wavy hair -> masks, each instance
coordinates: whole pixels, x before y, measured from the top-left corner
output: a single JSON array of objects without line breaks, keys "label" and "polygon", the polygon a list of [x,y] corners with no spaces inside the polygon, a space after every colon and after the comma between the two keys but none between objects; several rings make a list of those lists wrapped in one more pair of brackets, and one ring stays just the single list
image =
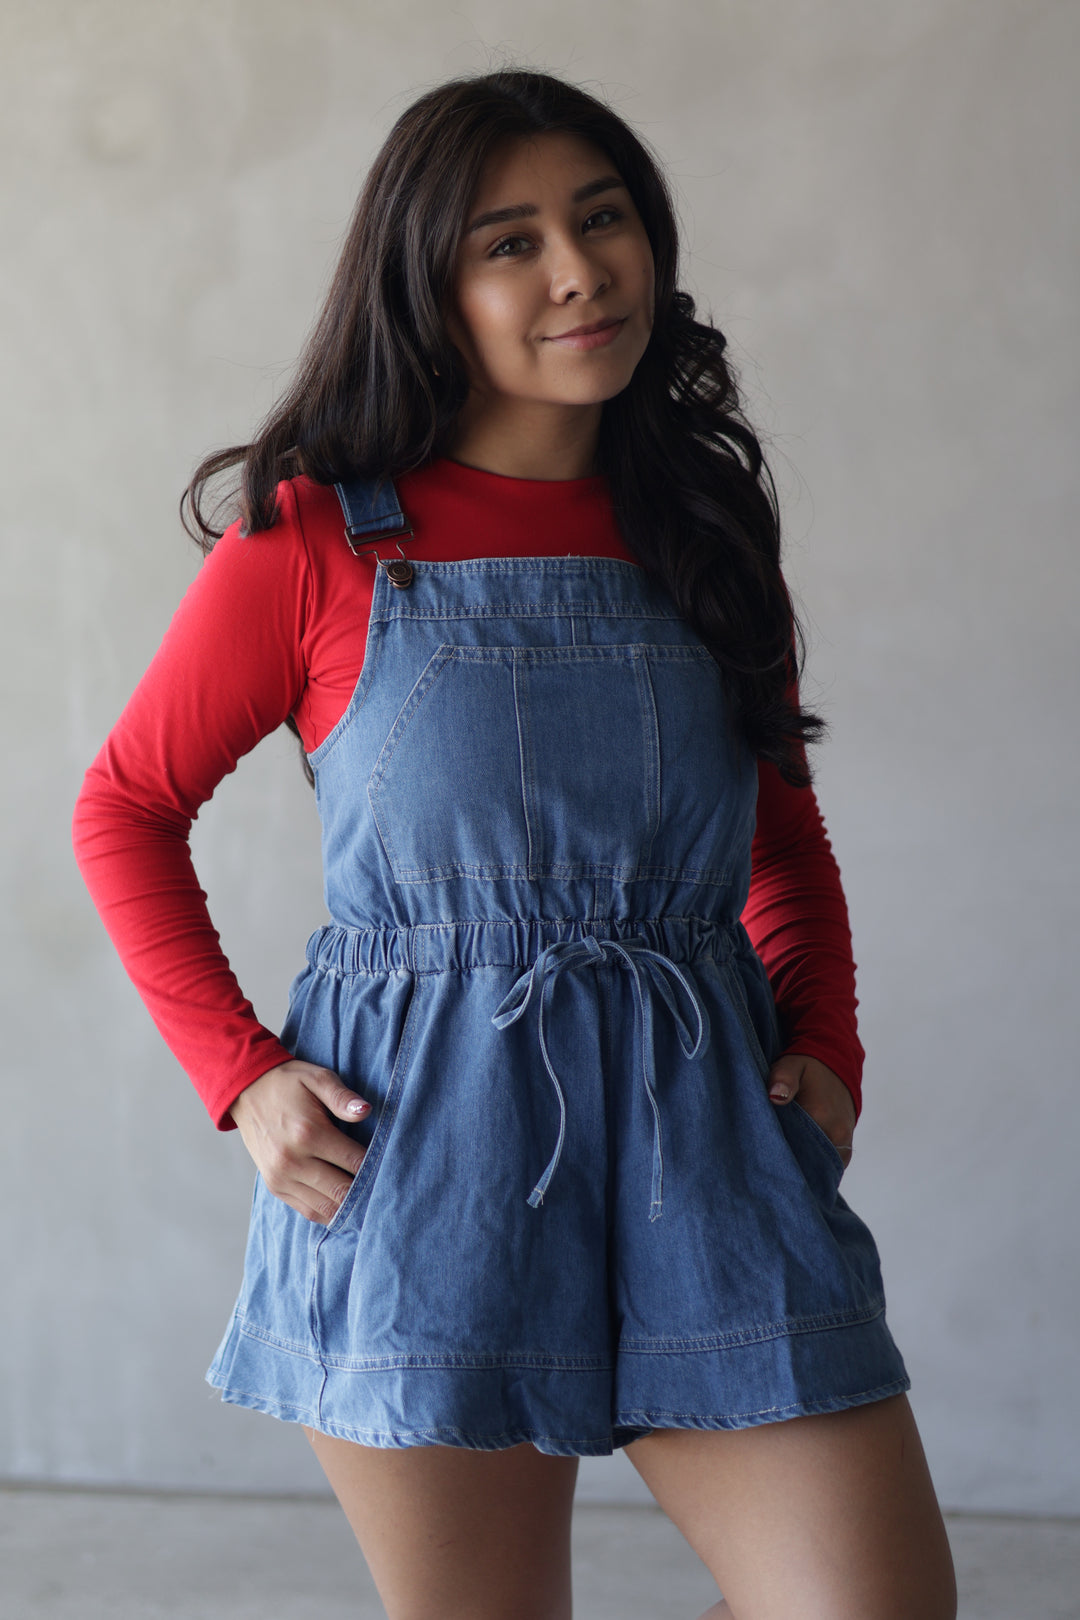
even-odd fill
[{"label": "wavy hair", "polygon": [[469,387],[462,361],[449,339],[443,313],[452,297],[458,244],[486,161],[504,141],[567,132],[592,143],[610,158],[630,192],[650,240],[655,266],[655,316],[650,340],[627,388],[603,405],[597,453],[597,469],[607,476],[622,536],[644,568],[663,585],[723,670],[736,724],[753,754],[774,764],[793,786],[810,783],[804,744],[820,737],[825,722],[799,707],[796,685],[804,654],[803,636],[780,570],[780,524],[775,487],[757,437],[744,417],[721,330],[697,318],[694,300],[678,287],[678,233],[671,195],[659,163],[639,136],[604,103],[576,86],[540,72],[511,69],[453,79],[423,94],[399,117],[368,172],[321,312],[301,354],[294,379],[251,443],[220,450],[201,461],[180,503],[185,527],[207,551],[223,531],[203,509],[209,483],[239,465],[238,497],[244,532],[254,534],[274,524],[276,484],[301,473],[325,485],[350,475],[385,479],[447,453]]}]

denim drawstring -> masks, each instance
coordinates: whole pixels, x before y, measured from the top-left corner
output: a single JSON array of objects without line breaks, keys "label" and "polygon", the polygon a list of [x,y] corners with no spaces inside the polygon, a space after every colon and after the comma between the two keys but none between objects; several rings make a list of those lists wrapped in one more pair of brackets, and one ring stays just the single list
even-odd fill
[{"label": "denim drawstring", "polygon": [[[548,1054],[544,1020],[545,998],[559,971],[582,962],[599,963],[609,952],[623,958],[631,972],[641,1034],[640,1048],[642,1076],[654,1120],[654,1147],[650,1210],[650,1222],[662,1214],[663,1178],[663,1154],[660,1112],[656,1092],[653,1039],[652,1000],[645,992],[649,982],[660,992],[673,1017],[684,1054],[693,1059],[705,1050],[709,1037],[708,1018],[703,1004],[684,974],[670,958],[650,948],[640,935],[618,940],[586,935],[583,940],[559,941],[545,948],[515,983],[492,1016],[492,1023],[501,1030],[525,1014],[539,985],[538,1033],[542,1057],[558,1099],[560,1119],[555,1149],[545,1171],[527,1199],[532,1208],[540,1206],[560,1158],[565,1136],[566,1098]],[[679,1012],[668,978],[675,977],[687,994],[697,1016],[697,1037],[692,1042],[689,1028]]]}]

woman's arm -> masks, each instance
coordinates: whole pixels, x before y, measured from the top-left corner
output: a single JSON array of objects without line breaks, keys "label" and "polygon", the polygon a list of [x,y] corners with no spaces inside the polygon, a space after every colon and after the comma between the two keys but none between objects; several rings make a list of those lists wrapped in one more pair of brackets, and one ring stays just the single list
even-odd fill
[{"label": "woman's arm", "polygon": [[[770,1092],[779,1103],[790,1099],[796,1093],[843,1150],[860,1111],[864,1050],[857,1035],[855,974],[848,914],[840,874],[812,788],[794,788],[785,783],[774,765],[760,762],[757,826],[752,848],[752,879],[742,920],[769,974],[784,1034],[784,1054],[770,1075]],[[848,1096],[834,1083],[839,1079]]]},{"label": "woman's arm", "polygon": [[181,603],[156,655],[87,774],[75,808],[73,838],[80,870],[122,961],[167,1043],[194,1082],[219,1129],[234,1128],[228,1109],[240,1092],[259,1076],[292,1056],[259,1021],[229,968],[191,861],[188,837],[193,817],[239,758],[280,725],[298,701],[305,680],[304,633],[309,610],[310,570],[289,484],[279,490],[281,516],[270,532],[244,540],[234,524],[211,553]]}]

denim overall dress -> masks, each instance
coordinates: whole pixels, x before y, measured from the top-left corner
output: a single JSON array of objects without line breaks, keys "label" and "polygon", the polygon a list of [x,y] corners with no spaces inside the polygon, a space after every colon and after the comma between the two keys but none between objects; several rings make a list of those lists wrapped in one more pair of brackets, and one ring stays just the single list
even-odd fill
[{"label": "denim overall dress", "polygon": [[[548,1454],[606,1454],[655,1427],[737,1428],[874,1401],[909,1387],[903,1363],[886,1325],[878,1255],[870,1232],[837,1192],[844,1164],[824,1132],[796,1102],[776,1109],[764,1081],[781,1042],[769,980],[739,920],[748,894],[756,764],[732,728],[719,665],[643,567],[610,557],[542,557],[378,564],[362,671],[343,719],[313,754],[330,923],[311,937],[281,1039],[297,1056],[333,1070],[374,1105],[367,1121],[343,1128],[368,1146],[363,1164],[329,1226],[311,1223],[256,1184],[241,1294],[207,1379],[229,1401],[371,1446],[451,1445],[492,1450],[528,1441]],[[350,536],[404,524],[392,483],[338,485]]]}]

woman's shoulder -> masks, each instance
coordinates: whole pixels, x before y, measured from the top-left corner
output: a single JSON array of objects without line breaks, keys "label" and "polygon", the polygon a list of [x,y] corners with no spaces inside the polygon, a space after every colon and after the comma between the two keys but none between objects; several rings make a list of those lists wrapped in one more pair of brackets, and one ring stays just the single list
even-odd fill
[{"label": "woman's shoulder", "polygon": [[282,481],[277,485],[272,520],[266,527],[247,532],[241,518],[233,519],[209,550],[191,588],[196,601],[230,597],[264,608],[267,597],[283,592],[293,596],[309,587],[312,571],[312,539],[326,524],[319,495],[328,495],[336,507],[333,490],[323,491],[309,480],[296,478]]},{"label": "woman's shoulder", "polygon": [[297,529],[303,534],[320,532],[329,528],[340,534],[342,526],[341,508],[333,486],[318,483],[307,475],[298,475],[277,484],[277,519],[284,522],[285,526]]},{"label": "woman's shoulder", "polygon": [[332,487],[321,485],[303,475],[279,481],[276,487],[272,520],[267,527],[247,532],[239,518],[229,525],[210,551],[206,565],[214,573],[244,573],[249,571],[295,580],[321,570],[337,550],[333,542],[342,538],[343,530],[340,507]]}]

